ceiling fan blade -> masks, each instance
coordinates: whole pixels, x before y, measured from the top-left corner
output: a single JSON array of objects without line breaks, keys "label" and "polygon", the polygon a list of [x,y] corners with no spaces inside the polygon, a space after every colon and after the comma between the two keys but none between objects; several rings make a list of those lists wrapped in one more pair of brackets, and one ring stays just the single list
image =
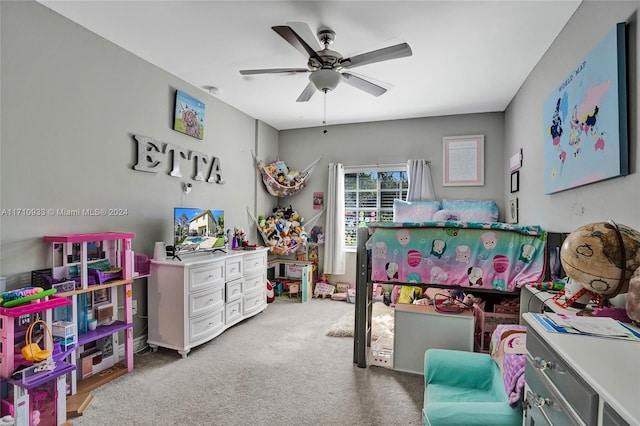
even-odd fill
[{"label": "ceiling fan blade", "polygon": [[350,85],[366,92],[374,96],[379,96],[385,93],[387,89],[355,75],[346,72],[341,74],[345,82]]},{"label": "ceiling fan blade", "polygon": [[291,27],[287,26],[273,26],[272,29],[276,32],[295,48],[305,55],[315,59],[321,64],[324,63],[322,59],[314,49],[305,42],[303,38],[298,35]]},{"label": "ceiling fan blade", "polygon": [[315,92],[317,88],[312,84],[314,83],[309,82],[309,83],[302,92],[296,100],[296,102],[305,102],[309,101],[312,96]]},{"label": "ceiling fan blade", "polygon": [[245,70],[241,70],[238,72],[242,75],[268,74],[281,73],[306,73],[310,71],[305,68],[276,68],[274,69],[263,69]]},{"label": "ceiling fan blade", "polygon": [[320,44],[316,35],[311,29],[307,23],[303,22],[292,21],[284,23],[288,26],[300,36],[310,47],[315,48],[319,50],[323,48]]},{"label": "ceiling fan blade", "polygon": [[410,46],[406,43],[402,43],[400,44],[357,55],[350,58],[345,58],[340,61],[344,68],[350,68],[383,61],[405,57],[413,55]]}]

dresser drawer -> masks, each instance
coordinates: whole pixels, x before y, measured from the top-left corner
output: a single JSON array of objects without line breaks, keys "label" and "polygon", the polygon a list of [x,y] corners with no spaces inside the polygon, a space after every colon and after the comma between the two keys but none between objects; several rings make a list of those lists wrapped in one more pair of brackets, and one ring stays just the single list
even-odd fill
[{"label": "dresser drawer", "polygon": [[266,303],[266,288],[257,288],[244,292],[244,301],[243,312],[245,315],[253,313],[262,310]]},{"label": "dresser drawer", "polygon": [[583,425],[571,410],[564,399],[560,395],[550,382],[548,378],[533,365],[531,359],[527,356],[527,362],[525,366],[525,381],[528,388],[525,393],[525,402],[527,405],[527,412],[525,422],[525,426],[542,425]]},{"label": "dresser drawer", "polygon": [[264,275],[264,271],[259,273],[250,275],[244,278],[243,291],[246,291],[258,288],[266,288],[266,281]]},{"label": "dresser drawer", "polygon": [[230,324],[238,319],[242,318],[243,312],[242,308],[243,306],[243,299],[239,297],[239,299],[230,303],[227,303],[225,307],[226,311],[225,323]]},{"label": "dresser drawer", "polygon": [[189,317],[191,318],[212,311],[221,309],[224,304],[224,285],[219,285],[206,291],[193,293],[189,294]]},{"label": "dresser drawer", "polygon": [[265,253],[258,253],[260,254],[244,255],[244,272],[245,274],[257,271],[266,269],[266,257]]},{"label": "dresser drawer", "polygon": [[602,425],[605,426],[630,426],[618,413],[614,411],[612,407],[606,403],[604,403],[603,416],[603,420]]},{"label": "dresser drawer", "polygon": [[224,266],[224,262],[222,261],[210,265],[199,267],[194,267],[189,269],[189,287],[190,291],[197,291],[218,284],[223,283],[225,278]]},{"label": "dresser drawer", "polygon": [[207,339],[224,329],[225,323],[225,309],[222,308],[217,311],[191,319],[189,322],[189,342],[193,343]]},{"label": "dresser drawer", "polygon": [[242,297],[243,285],[243,279],[237,279],[226,283],[226,299],[227,303]]},{"label": "dresser drawer", "polygon": [[[527,335],[527,350],[530,357],[527,367],[535,370],[550,381],[566,399],[568,403],[582,419],[587,424],[597,424],[598,397],[597,393],[585,382],[550,348],[545,344],[541,338],[533,329],[529,328]],[[546,364],[546,368],[537,368],[540,363]]]},{"label": "dresser drawer", "polygon": [[229,281],[242,277],[243,273],[243,256],[236,256],[226,260],[225,266],[226,274],[226,280]]}]

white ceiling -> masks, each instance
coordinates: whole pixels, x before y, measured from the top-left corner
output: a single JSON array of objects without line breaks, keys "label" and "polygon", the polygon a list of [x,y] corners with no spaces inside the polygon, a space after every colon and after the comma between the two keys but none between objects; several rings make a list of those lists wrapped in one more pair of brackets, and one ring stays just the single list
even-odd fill
[{"label": "white ceiling", "polygon": [[504,111],[524,81],[578,7],[581,1],[281,1],[58,1],[40,0],[39,2],[140,57],[203,90],[213,85],[220,90],[216,97],[250,116],[261,120],[279,130],[322,126],[325,96],[319,91],[306,104],[295,101],[308,82],[308,74],[277,74],[242,77],[238,71],[242,69],[306,67],[307,58],[272,30],[272,26],[298,22],[307,23],[313,32],[327,26],[336,32],[336,39],[331,48],[347,57],[404,42],[412,46],[413,56],[354,68],[353,72],[389,89],[385,94],[375,97],[344,83],[328,94],[326,100],[327,125],[458,114]]}]

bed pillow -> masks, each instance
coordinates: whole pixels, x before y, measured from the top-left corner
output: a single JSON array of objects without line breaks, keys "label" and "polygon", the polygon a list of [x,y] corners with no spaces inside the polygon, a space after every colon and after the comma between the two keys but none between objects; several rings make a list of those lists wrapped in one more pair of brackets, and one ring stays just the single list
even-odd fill
[{"label": "bed pillow", "polygon": [[442,200],[442,209],[454,211],[458,216],[460,221],[477,222],[497,222],[498,218],[498,207],[496,203],[492,201],[478,200]]},{"label": "bed pillow", "polygon": [[422,222],[431,221],[436,212],[441,209],[441,203],[438,201],[406,201],[398,199],[394,199],[393,210],[394,222]]},{"label": "bed pillow", "polygon": [[460,221],[459,215],[454,211],[452,210],[444,210],[444,209],[436,212],[433,216],[433,221]]}]

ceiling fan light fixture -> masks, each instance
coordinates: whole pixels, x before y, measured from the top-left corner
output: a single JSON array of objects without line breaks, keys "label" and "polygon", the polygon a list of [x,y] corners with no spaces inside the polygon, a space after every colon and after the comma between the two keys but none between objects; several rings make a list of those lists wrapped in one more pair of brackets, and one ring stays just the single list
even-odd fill
[{"label": "ceiling fan light fixture", "polygon": [[331,69],[324,68],[313,72],[309,75],[309,79],[318,90],[326,92],[329,91],[334,90],[340,82],[342,78],[341,74]]}]

